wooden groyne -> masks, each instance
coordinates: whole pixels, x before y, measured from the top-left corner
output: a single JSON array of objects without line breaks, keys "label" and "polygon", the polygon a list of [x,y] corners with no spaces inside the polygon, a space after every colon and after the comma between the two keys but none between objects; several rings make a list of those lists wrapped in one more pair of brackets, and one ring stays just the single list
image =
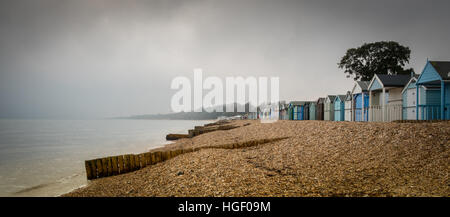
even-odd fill
[{"label": "wooden groyne", "polygon": [[203,149],[215,148],[224,149],[244,148],[258,145],[282,140],[289,137],[281,137],[279,138],[253,140],[233,143],[220,145],[215,145],[192,148],[184,148],[173,150],[148,152],[140,154],[133,154],[121,155],[90,160],[85,160],[85,166],[87,178],[89,180],[122,174],[138,170],[142,168],[162,162],[182,154],[197,151]]},{"label": "wooden groyne", "polygon": [[[221,130],[229,130],[234,129],[239,127],[241,126],[232,125],[231,126],[230,121],[223,120],[212,123],[206,124],[203,126],[196,126],[192,129],[188,130],[188,134],[170,134],[166,135],[166,140],[176,140],[184,138],[191,138],[202,134],[216,131]],[[248,122],[247,125],[249,124]]]}]

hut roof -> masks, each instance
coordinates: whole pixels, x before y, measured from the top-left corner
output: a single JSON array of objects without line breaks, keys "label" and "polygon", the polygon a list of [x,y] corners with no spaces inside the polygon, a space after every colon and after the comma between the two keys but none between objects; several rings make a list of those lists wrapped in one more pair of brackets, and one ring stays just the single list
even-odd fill
[{"label": "hut roof", "polygon": [[306,101],[292,101],[291,100],[290,105],[305,105],[306,103]]},{"label": "hut roof", "polygon": [[370,81],[357,81],[357,83],[360,87],[362,91],[367,91],[370,83]]},{"label": "hut roof", "polygon": [[328,95],[327,98],[329,98],[331,102],[335,102],[334,101],[336,97],[336,95]]},{"label": "hut roof", "polygon": [[335,102],[338,98],[341,102],[344,102],[346,97],[346,95],[338,95],[335,97]]},{"label": "hut roof", "polygon": [[449,80],[450,78],[450,62],[448,61],[429,61],[430,63],[435,69],[439,74],[443,80]]},{"label": "hut roof", "polygon": [[376,74],[376,75],[383,84],[386,88],[386,86],[391,87],[402,87],[406,85],[409,81],[411,77],[411,75],[396,75],[380,74]]},{"label": "hut roof", "polygon": [[345,98],[346,101],[351,101],[352,99],[352,95],[350,91],[348,91]]}]

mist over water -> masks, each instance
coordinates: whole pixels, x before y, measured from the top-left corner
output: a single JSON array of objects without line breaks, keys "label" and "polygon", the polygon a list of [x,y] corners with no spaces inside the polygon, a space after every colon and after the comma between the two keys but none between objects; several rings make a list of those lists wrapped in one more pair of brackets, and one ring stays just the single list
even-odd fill
[{"label": "mist over water", "polygon": [[141,153],[166,144],[165,135],[169,133],[185,133],[196,125],[201,125],[212,121],[168,120],[120,120],[112,119],[110,120],[0,120],[0,196],[57,196],[87,184],[84,168],[84,160],[114,155],[137,153]]}]

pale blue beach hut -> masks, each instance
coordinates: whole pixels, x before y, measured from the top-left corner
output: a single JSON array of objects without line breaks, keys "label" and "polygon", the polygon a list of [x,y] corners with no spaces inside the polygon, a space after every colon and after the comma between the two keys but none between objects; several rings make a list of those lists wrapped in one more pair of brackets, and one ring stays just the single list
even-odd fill
[{"label": "pale blue beach hut", "polygon": [[416,99],[417,103],[416,110],[417,110],[416,119],[421,120],[450,120],[450,61],[427,61],[425,66],[416,83],[416,92],[418,93]]},{"label": "pale blue beach hut", "polygon": [[344,121],[345,119],[345,101],[346,95],[338,95],[335,97],[334,104],[334,120],[337,121]]},{"label": "pale blue beach hut", "polygon": [[310,102],[309,109],[309,120],[316,120],[316,113],[317,101],[313,101],[315,102]]},{"label": "pale blue beach hut", "polygon": [[336,96],[334,95],[329,95],[325,98],[324,105],[324,120],[333,121],[334,121],[334,103]]},{"label": "pale blue beach hut", "polygon": [[[402,91],[402,99],[403,97],[402,104],[403,109],[402,112],[402,119],[405,120],[416,120],[417,116],[416,114],[417,112],[416,108],[417,104],[417,94],[416,83],[419,76],[420,75],[413,75],[410,79],[408,83],[407,83]],[[424,91],[424,87],[421,87],[419,91]]]}]

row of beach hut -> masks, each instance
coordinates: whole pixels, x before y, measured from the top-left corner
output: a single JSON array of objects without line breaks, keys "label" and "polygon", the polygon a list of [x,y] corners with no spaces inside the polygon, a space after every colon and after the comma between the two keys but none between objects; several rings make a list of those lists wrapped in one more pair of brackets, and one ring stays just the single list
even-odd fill
[{"label": "row of beach hut", "polygon": [[427,61],[427,62],[421,74],[400,75],[377,74],[369,81],[356,81],[352,89],[345,94],[339,95],[328,95],[325,97],[321,97],[314,101],[303,101],[279,102],[277,106],[271,105],[264,105],[259,108],[255,118],[264,118],[282,120],[319,120],[342,121],[382,121],[384,122],[398,120],[450,120],[450,61]]}]

